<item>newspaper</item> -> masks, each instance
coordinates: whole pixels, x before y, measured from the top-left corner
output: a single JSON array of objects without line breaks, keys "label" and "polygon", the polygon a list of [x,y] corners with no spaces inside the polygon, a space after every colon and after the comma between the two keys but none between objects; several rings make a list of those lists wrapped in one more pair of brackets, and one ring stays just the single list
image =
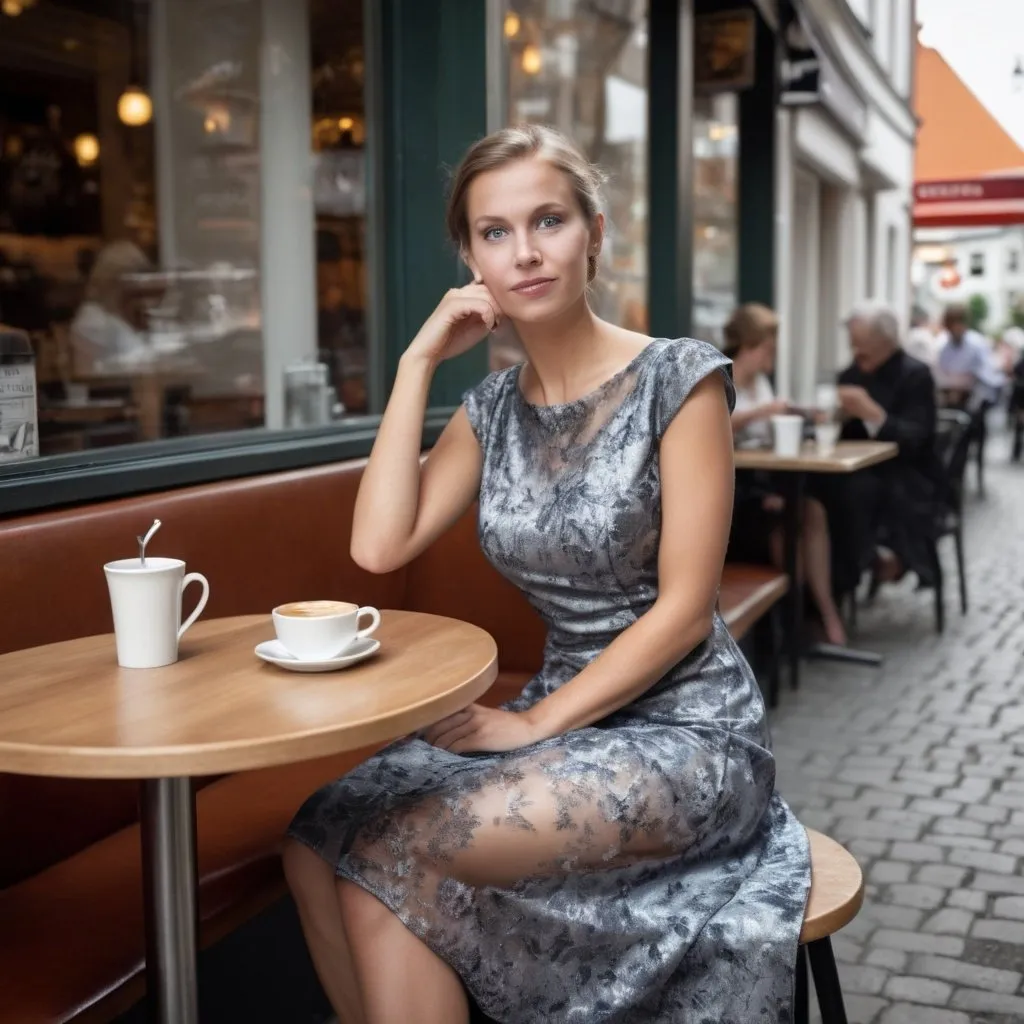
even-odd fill
[{"label": "newspaper", "polygon": [[38,429],[36,395],[36,376],[34,362],[16,364],[0,364],[0,463],[38,455]]}]

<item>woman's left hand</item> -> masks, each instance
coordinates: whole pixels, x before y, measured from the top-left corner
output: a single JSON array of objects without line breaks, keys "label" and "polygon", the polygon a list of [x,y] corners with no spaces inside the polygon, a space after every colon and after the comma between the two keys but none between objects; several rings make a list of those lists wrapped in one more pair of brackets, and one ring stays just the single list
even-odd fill
[{"label": "woman's left hand", "polygon": [[504,752],[528,746],[543,738],[526,713],[509,712],[474,704],[426,728],[422,735],[427,742],[454,753],[485,752]]}]

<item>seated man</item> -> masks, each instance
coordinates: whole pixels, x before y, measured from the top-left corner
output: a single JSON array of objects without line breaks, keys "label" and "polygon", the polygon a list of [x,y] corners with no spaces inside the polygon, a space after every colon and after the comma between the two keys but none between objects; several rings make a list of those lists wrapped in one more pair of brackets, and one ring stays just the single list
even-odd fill
[{"label": "seated man", "polygon": [[846,321],[854,360],[839,376],[838,399],[844,418],[842,438],[853,440],[875,439],[895,442],[899,447],[898,457],[844,479],[835,478],[829,510],[836,561],[835,573],[842,590],[855,587],[864,569],[872,566],[877,583],[900,579],[909,568],[925,587],[936,582],[931,543],[935,505],[943,476],[935,450],[936,408],[934,383],[928,366],[901,350],[897,315],[886,305],[870,301],[857,307]]}]

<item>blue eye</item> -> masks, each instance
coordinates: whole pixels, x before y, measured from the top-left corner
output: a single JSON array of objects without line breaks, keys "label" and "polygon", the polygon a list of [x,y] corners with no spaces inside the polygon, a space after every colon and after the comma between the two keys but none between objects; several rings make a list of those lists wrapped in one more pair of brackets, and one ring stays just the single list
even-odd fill
[{"label": "blue eye", "polygon": [[541,227],[556,227],[562,223],[562,219],[558,216],[554,214],[550,214],[542,216],[537,224]]},{"label": "blue eye", "polygon": [[501,227],[492,227],[485,230],[482,237],[486,240],[496,240],[500,237],[498,233],[502,233],[506,231],[506,229]]}]

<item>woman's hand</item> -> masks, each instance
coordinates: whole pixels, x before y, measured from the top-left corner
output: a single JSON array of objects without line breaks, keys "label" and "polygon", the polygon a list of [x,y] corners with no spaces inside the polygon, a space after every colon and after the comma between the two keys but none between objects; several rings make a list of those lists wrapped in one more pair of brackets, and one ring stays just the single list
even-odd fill
[{"label": "woman's hand", "polygon": [[478,343],[501,323],[502,311],[486,285],[474,283],[463,287],[449,290],[423,325],[407,350],[407,354],[424,358],[435,365],[466,352]]},{"label": "woman's hand", "polygon": [[527,714],[504,711],[473,704],[427,728],[423,733],[423,737],[428,743],[455,753],[482,752],[505,752],[528,746],[544,738]]},{"label": "woman's hand", "polygon": [[775,399],[759,407],[759,411],[761,418],[767,419],[776,415],[784,415],[790,412],[791,407],[788,401],[783,399]]}]

